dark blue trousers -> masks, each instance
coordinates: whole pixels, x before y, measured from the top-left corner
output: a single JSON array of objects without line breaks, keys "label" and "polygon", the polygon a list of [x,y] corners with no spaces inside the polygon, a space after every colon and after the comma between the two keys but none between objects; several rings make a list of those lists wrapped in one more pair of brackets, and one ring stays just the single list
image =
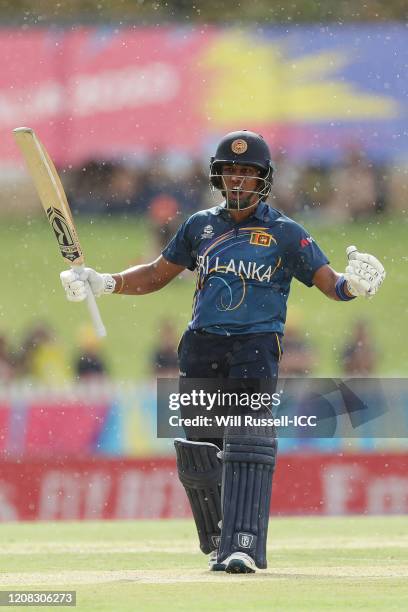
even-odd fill
[{"label": "dark blue trousers", "polygon": [[191,330],[187,330],[182,337],[179,347],[179,361],[181,376],[189,378],[230,378],[277,379],[279,362],[281,355],[281,336],[273,332],[258,334],[247,334],[228,336],[213,334]]},{"label": "dark blue trousers", "polygon": [[[254,380],[259,381],[260,387],[255,390],[268,390],[271,394],[275,391],[281,354],[281,336],[275,333],[251,334],[228,336],[224,336],[191,330],[187,330],[182,337],[178,350],[180,370],[180,389],[188,389],[189,379],[215,378],[220,379],[251,379],[251,385]],[[211,442],[222,448],[223,444],[222,438],[208,438],[195,436],[186,429],[185,432],[187,439],[195,441]]]}]

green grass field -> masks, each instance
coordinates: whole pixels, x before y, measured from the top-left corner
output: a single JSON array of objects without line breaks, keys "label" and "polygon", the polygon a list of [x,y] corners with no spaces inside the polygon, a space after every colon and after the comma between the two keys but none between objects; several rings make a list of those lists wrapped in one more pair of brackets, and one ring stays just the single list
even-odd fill
[{"label": "green grass field", "polygon": [[[352,321],[362,316],[370,322],[379,355],[378,374],[383,375],[406,375],[408,361],[406,288],[407,270],[406,242],[407,218],[377,217],[371,221],[347,226],[325,226],[305,221],[306,226],[328,255],[334,267],[341,271],[345,268],[345,248],[354,243],[361,250],[372,252],[382,260],[387,270],[387,278],[380,294],[370,301],[361,299],[349,304],[331,302],[315,289],[310,290],[294,281],[290,299],[290,317],[296,320],[306,332],[317,352],[316,375],[337,375],[341,373],[339,357]],[[39,319],[49,320],[55,328],[68,353],[72,355],[76,347],[78,328],[89,319],[85,304],[70,304],[65,300],[58,276],[64,265],[45,217],[41,216],[28,220],[3,219],[0,227],[2,283],[0,310],[0,333],[5,332],[16,346],[21,340],[23,330],[32,322]],[[149,356],[157,340],[163,320],[170,320],[179,335],[189,321],[195,276],[187,272],[184,278],[178,279],[159,293],[146,296],[109,296],[100,300],[100,308],[109,333],[105,343],[105,352],[115,378],[138,379],[149,375]],[[79,233],[87,259],[87,263],[101,271],[118,271],[138,262],[148,261],[157,254],[149,229],[135,219],[113,221],[100,217],[93,219],[81,219],[78,223]]]},{"label": "green grass field", "polygon": [[254,575],[232,575],[208,572],[205,557],[198,551],[193,523],[189,521],[156,521],[13,524],[0,524],[0,589],[77,590],[77,609],[82,612],[171,611],[179,610],[246,611],[282,610],[286,611],[361,610],[406,610],[408,605],[408,517],[351,518],[327,518],[271,519],[268,554],[269,568]]}]

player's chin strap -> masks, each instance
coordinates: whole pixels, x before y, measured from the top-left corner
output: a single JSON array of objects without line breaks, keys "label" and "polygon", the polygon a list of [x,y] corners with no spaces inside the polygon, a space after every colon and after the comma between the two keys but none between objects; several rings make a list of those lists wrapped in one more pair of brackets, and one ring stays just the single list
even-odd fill
[{"label": "player's chin strap", "polygon": [[220,546],[218,552],[218,562],[221,563],[234,552],[240,552],[247,553],[255,562],[258,568],[263,569],[267,568],[266,550],[267,533],[269,518],[272,483],[277,445],[276,439],[269,428],[252,428],[250,434],[231,435],[227,434],[224,439],[223,464],[223,482],[222,503],[223,517]]}]

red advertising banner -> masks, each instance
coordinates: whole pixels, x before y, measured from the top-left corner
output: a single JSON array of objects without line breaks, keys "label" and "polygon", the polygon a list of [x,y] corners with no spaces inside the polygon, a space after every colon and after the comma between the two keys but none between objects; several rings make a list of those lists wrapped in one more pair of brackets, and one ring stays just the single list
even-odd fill
[{"label": "red advertising banner", "polygon": [[[120,154],[152,151],[156,148],[173,150],[197,145],[203,134],[203,118],[199,102],[203,97],[206,86],[206,70],[200,63],[200,50],[211,41],[211,32],[200,33],[177,28],[115,29],[96,29],[79,27],[72,31],[61,29],[0,33],[0,53],[5,60],[0,81],[0,130],[26,124],[35,128],[58,164],[77,163],[88,158],[112,158]],[[5,157],[16,158],[18,153],[11,140],[11,133],[7,139],[0,139],[0,159]],[[200,78],[195,78],[199,68]]]},{"label": "red advertising banner", "polygon": [[188,515],[188,506],[182,486],[178,481],[175,463],[172,459],[159,459],[155,461],[87,459],[49,462],[2,462],[0,474],[0,521],[9,520],[56,520],[157,518],[184,517]]},{"label": "red advertising banner", "polygon": [[[2,462],[0,476],[0,521],[17,520],[150,519],[191,517],[186,495],[178,479],[174,459],[162,458],[156,460],[122,460],[90,459],[47,462]],[[388,454],[312,455],[281,455],[274,480],[271,514],[286,515],[320,514],[325,515],[408,513],[408,454]]]}]

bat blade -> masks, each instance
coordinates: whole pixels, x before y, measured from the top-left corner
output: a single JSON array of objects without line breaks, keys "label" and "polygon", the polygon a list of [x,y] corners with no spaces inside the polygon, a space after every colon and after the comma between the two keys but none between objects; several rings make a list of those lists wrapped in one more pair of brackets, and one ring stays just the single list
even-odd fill
[{"label": "bat blade", "polygon": [[23,127],[13,130],[15,139],[23,156],[50,224],[55,234],[62,257],[70,265],[83,265],[84,258],[65,192],[55,167],[47,152],[33,130]]},{"label": "bat blade", "polygon": [[[62,257],[70,266],[79,269],[84,266],[84,258],[69,205],[62,184],[55,167],[46,150],[32,129],[27,127],[21,127],[13,130],[16,142],[24,158],[45,212],[56,237]],[[96,333],[101,337],[106,336],[106,331],[103,323],[93,294],[88,283],[87,292],[87,304],[92,318]]]}]

